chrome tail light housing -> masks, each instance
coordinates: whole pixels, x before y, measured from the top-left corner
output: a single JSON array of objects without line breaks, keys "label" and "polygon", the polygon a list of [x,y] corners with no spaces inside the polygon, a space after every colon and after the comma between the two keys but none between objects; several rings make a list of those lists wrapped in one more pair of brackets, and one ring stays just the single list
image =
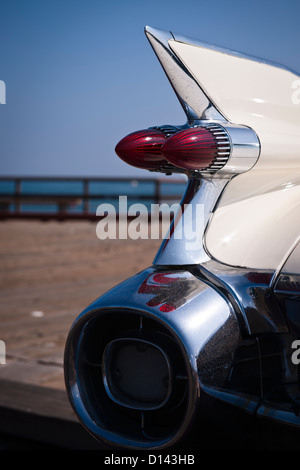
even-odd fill
[{"label": "chrome tail light housing", "polygon": [[[205,389],[212,386],[223,387],[230,373],[230,366],[240,334],[239,326],[232,308],[218,293],[187,271],[167,273],[163,270],[151,268],[124,282],[101,297],[80,315],[71,328],[65,348],[65,380],[69,398],[75,412],[85,428],[99,441],[115,448],[152,449],[163,449],[177,445],[187,435],[200,411],[205,405]],[[160,281],[170,275],[173,280],[171,285]],[[220,333],[226,335],[220,348]],[[168,302],[173,308],[162,308]]]}]

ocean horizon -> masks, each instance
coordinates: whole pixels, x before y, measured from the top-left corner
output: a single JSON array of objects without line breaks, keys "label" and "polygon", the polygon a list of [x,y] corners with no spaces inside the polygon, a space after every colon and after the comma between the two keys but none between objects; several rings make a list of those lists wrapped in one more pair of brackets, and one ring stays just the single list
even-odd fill
[{"label": "ocean horizon", "polygon": [[[0,209],[12,215],[17,209],[19,213],[37,213],[57,214],[59,202],[67,200],[66,211],[71,214],[81,214],[85,211],[91,214],[96,214],[97,207],[103,203],[113,205],[118,211],[119,196],[127,196],[128,205],[135,203],[143,203],[149,211],[152,205],[160,202],[169,203],[179,202],[184,192],[187,182],[183,179],[171,180],[155,178],[151,179],[127,178],[64,178],[42,178],[13,177],[11,178],[0,178]],[[14,203],[17,195],[19,199],[18,206]]]}]

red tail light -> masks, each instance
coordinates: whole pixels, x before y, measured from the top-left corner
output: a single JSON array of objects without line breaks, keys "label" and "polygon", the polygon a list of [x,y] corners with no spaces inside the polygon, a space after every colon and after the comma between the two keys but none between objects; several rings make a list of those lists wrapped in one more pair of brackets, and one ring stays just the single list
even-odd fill
[{"label": "red tail light", "polygon": [[115,149],[116,153],[122,160],[131,165],[140,168],[150,170],[158,170],[160,166],[161,166],[167,162],[162,154],[161,150],[162,146],[165,142],[166,138],[165,134],[159,130],[155,129],[148,129],[135,132],[130,134],[121,140],[117,145]]},{"label": "red tail light", "polygon": [[209,125],[189,128],[170,134],[156,128],[138,131],[130,134],[121,140],[117,145],[115,149],[116,153],[122,160],[131,165],[143,169],[161,171],[175,171],[180,169],[183,173],[186,171],[206,171],[213,172],[223,167],[229,159],[231,147],[228,135],[224,128],[216,124],[207,124]]},{"label": "red tail light", "polygon": [[226,132],[219,126],[189,128],[176,133],[165,141],[162,150],[163,154],[168,161],[177,167],[187,170],[204,170],[211,169],[216,170],[224,166],[229,157],[230,149],[229,139]]}]

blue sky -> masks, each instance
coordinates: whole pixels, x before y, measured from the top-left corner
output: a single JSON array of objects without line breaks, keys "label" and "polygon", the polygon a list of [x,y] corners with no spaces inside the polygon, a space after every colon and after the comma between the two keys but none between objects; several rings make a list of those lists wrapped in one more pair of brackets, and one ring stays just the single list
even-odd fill
[{"label": "blue sky", "polygon": [[147,172],[130,167],[117,158],[114,151],[116,143],[129,132],[161,124],[185,124],[185,116],[144,34],[144,25],[169,30],[210,43],[260,57],[283,64],[300,73],[300,2],[296,0],[275,1],[253,0],[248,2],[234,1],[155,0],[149,1],[119,0],[2,0],[0,23],[1,52],[0,79],[6,83],[6,105],[0,105],[0,175],[73,176],[151,176]]}]

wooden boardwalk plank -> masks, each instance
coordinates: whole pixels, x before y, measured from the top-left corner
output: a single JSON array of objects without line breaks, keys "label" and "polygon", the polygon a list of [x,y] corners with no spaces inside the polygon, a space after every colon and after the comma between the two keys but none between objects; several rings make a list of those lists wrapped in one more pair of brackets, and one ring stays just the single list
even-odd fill
[{"label": "wooden boardwalk plank", "polygon": [[54,446],[58,448],[74,450],[104,450],[103,445],[99,443],[84,429],[75,416],[67,399],[66,394],[62,391],[34,385],[26,384],[18,381],[4,380],[0,380],[0,433],[7,435],[12,435],[15,437],[24,438]]},{"label": "wooden boardwalk plank", "polygon": [[53,409],[63,414],[57,396],[66,395],[63,374],[63,355],[66,338],[70,327],[79,313],[97,297],[120,282],[150,265],[161,242],[160,240],[99,240],[96,235],[96,222],[86,221],[45,222],[35,221],[0,221],[0,340],[4,341],[6,346],[6,364],[0,364],[0,407],[4,408],[18,406],[18,411],[27,411],[31,397],[32,402],[36,401],[37,394],[43,389],[49,399],[39,401],[47,416],[53,416]]}]

